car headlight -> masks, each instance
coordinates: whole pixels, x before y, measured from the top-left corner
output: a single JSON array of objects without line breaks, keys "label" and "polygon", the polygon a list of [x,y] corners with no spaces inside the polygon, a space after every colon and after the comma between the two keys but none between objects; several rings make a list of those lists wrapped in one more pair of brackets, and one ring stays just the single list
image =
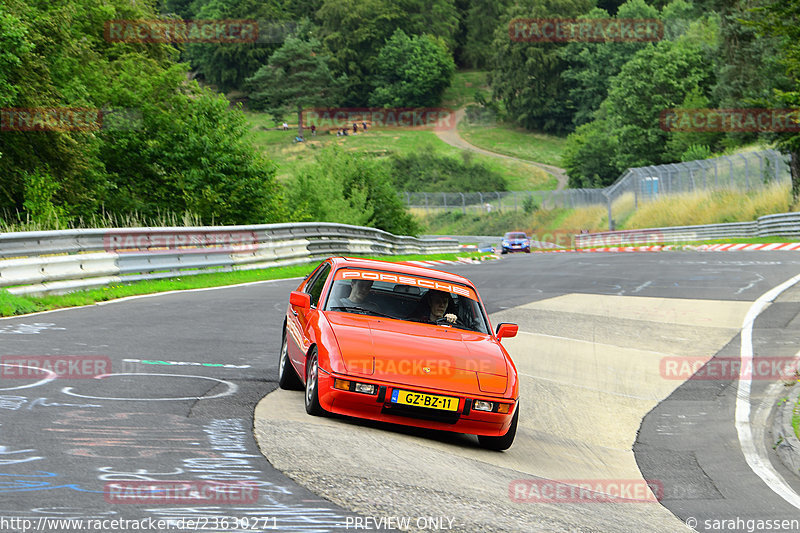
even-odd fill
[{"label": "car headlight", "polygon": [[509,246],[509,241],[505,240],[503,240],[502,243],[503,246]]}]

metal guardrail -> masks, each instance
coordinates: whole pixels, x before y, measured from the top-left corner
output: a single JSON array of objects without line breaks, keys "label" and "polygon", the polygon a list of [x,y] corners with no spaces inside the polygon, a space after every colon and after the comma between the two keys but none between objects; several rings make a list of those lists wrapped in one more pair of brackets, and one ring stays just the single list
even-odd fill
[{"label": "metal guardrail", "polygon": [[634,246],[649,244],[665,244],[731,238],[776,237],[800,237],[800,212],[761,216],[756,221],[750,222],[671,227],[591,233],[575,235],[575,246],[580,247]]},{"label": "metal guardrail", "polygon": [[451,253],[459,251],[458,242],[398,236],[372,228],[330,223],[299,223],[244,226],[92,229],[10,233],[0,234],[0,287],[13,294],[54,294],[124,282],[215,272],[253,269],[302,263],[337,254],[395,255],[417,253]]}]

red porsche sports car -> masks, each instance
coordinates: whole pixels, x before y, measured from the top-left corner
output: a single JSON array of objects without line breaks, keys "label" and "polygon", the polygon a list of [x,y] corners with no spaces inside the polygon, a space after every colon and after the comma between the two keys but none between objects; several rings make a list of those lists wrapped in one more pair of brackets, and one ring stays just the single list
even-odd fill
[{"label": "red porsche sports car", "polygon": [[499,451],[509,448],[514,440],[519,416],[518,401],[519,390],[516,367],[499,340],[517,335],[517,324],[502,323],[493,331],[475,287],[464,277],[423,267],[365,259],[334,257],[323,261],[291,294],[284,324],[279,363],[279,387],[287,389],[305,389],[305,409],[311,415],[323,415],[327,412],[399,424],[478,435],[481,446]]}]

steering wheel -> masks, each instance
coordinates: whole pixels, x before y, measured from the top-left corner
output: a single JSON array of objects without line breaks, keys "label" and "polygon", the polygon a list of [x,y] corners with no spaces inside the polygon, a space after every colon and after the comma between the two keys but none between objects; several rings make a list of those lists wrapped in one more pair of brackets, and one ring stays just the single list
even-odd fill
[{"label": "steering wheel", "polygon": [[456,325],[460,325],[464,327],[467,325],[462,322],[461,318],[456,315],[457,317],[456,321],[454,322],[449,322],[444,316],[440,318],[437,319],[435,323],[438,325],[447,325],[451,326]]}]

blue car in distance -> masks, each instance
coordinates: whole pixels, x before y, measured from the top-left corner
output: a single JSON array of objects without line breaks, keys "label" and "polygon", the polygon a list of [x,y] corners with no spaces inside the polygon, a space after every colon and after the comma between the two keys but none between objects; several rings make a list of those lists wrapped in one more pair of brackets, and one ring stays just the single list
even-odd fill
[{"label": "blue car in distance", "polygon": [[530,240],[524,232],[508,232],[503,236],[502,245],[502,254],[514,252],[522,252],[531,253],[531,245]]}]

